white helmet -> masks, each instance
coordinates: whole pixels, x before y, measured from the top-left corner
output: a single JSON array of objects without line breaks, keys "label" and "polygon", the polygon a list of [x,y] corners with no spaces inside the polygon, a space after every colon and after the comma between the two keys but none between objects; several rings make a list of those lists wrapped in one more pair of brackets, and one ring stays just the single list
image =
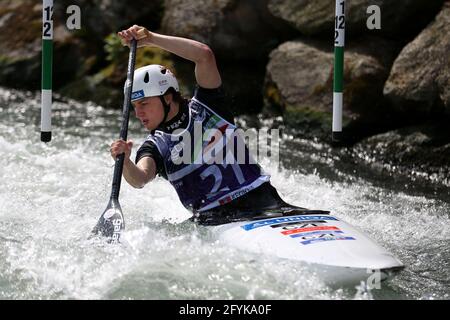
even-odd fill
[{"label": "white helmet", "polygon": [[164,95],[169,88],[173,88],[177,92],[179,92],[179,86],[177,81],[175,77],[171,71],[167,68],[160,65],[154,64],[142,67],[135,70],[133,86],[132,90],[131,101],[135,101],[141,99],[145,97],[151,97],[160,96]]}]

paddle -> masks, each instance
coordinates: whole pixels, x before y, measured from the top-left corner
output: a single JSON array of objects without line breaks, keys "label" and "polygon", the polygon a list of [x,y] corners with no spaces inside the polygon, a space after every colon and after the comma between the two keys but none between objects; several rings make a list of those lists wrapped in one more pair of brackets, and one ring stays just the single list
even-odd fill
[{"label": "paddle", "polygon": [[[116,157],[114,171],[111,196],[107,207],[100,217],[98,222],[92,231],[93,234],[108,237],[108,243],[119,243],[120,236],[125,227],[124,220],[120,204],[118,199],[119,195],[123,169],[124,159],[124,154],[122,153]],[[120,135],[120,139],[127,141],[127,137],[129,117],[134,73],[135,63],[136,58],[137,40],[131,39],[130,50],[128,63],[127,78],[125,86],[123,105],[123,120]]]}]

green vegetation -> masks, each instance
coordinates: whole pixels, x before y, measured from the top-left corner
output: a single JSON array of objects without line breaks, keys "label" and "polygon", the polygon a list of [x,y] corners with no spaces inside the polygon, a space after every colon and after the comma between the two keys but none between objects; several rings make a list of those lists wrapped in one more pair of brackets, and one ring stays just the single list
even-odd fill
[{"label": "green vegetation", "polygon": [[[126,71],[125,69],[129,51],[127,47],[123,46],[119,37],[115,34],[110,34],[105,39],[104,49],[107,55],[106,60],[111,63],[93,77],[98,81],[106,80],[114,84],[125,81]],[[137,50],[136,59],[136,68],[138,68],[150,64],[158,64],[163,65],[174,71],[174,63],[170,53],[156,47],[142,47]]]},{"label": "green vegetation", "polygon": [[[151,64],[158,64],[166,66],[173,71],[174,64],[170,53],[156,47],[142,47],[137,50],[136,63],[136,68],[146,65]],[[111,62],[111,65],[123,64],[123,61],[127,61],[129,51],[127,47],[123,46],[120,39],[116,34],[112,33],[105,38],[105,42],[104,49],[107,55],[106,58],[107,61]]]},{"label": "green vegetation", "polygon": [[125,57],[125,60],[128,52],[128,51],[126,47],[122,45],[120,38],[115,34],[111,33],[104,39],[105,45],[104,44],[104,49],[107,55],[106,60],[113,63],[122,62]]}]

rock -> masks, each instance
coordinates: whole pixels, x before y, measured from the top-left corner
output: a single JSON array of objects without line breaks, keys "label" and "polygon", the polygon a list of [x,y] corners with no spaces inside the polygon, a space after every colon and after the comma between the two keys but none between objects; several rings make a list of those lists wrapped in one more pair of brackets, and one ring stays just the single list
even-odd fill
[{"label": "rock", "polygon": [[162,23],[162,33],[191,38],[207,44],[213,48],[214,52],[224,60],[246,59],[255,60],[264,60],[266,55],[284,39],[292,34],[292,29],[283,21],[272,16],[267,9],[267,0],[180,0],[165,0],[165,12]]},{"label": "rock", "polygon": [[204,43],[210,43],[211,39],[210,35],[212,31],[217,25],[219,20],[223,19],[225,7],[233,5],[234,0],[227,0],[211,1],[207,0],[195,1],[171,0],[165,0],[165,8],[166,8],[162,22],[162,32],[165,33],[177,36],[186,36],[189,34],[190,37]]},{"label": "rock", "polygon": [[[36,4],[31,1],[15,1],[11,2],[7,1],[5,6],[2,8],[3,14],[0,23],[0,84],[6,85],[10,87],[33,89],[39,89],[41,85],[41,50],[42,6]],[[58,54],[54,54],[53,83],[57,86],[68,79],[73,78],[78,71],[78,67],[83,59],[80,55],[84,48],[84,44],[77,41],[64,26],[59,18],[55,17],[54,28],[54,50]]]},{"label": "rock", "polygon": [[2,6],[0,10],[0,56],[7,57],[15,60],[19,60],[29,58],[40,52],[41,32],[41,8],[36,6],[32,1],[2,1]]},{"label": "rock", "polygon": [[435,21],[428,26],[418,37],[404,48],[395,62],[384,88],[384,93],[392,102],[395,108],[405,113],[406,116],[418,118],[427,117],[436,112],[442,112],[442,105],[450,115],[450,62],[449,58],[450,46],[450,2],[447,2],[440,14],[436,17]]},{"label": "rock", "polygon": [[60,0],[55,3],[55,15],[61,18],[66,18],[66,8],[71,5],[77,5],[81,8],[82,32],[94,38],[101,43],[105,37],[111,33],[115,33],[134,24],[141,24],[152,30],[159,28],[160,23],[163,11],[163,0],[138,0],[131,2],[127,2],[108,0],[100,0],[96,1],[86,0]]},{"label": "rock", "polygon": [[[116,108],[121,107],[123,99],[123,87],[126,79],[128,56],[129,50],[121,45],[117,36],[114,35],[107,37],[107,48],[109,64],[98,72],[93,75],[80,77],[69,83],[60,89],[60,94],[79,101],[92,101],[99,105],[109,108]],[[167,51],[154,47],[145,47],[138,50],[136,56],[135,68],[150,64],[159,64],[164,65],[174,71],[174,63],[171,56]],[[180,82],[182,89],[184,84]]]},{"label": "rock", "polygon": [[[293,29],[288,27],[286,23],[272,16],[267,9],[267,0],[166,0],[161,33],[190,38],[205,43],[211,47],[214,51],[225,88],[230,98],[231,104],[230,109],[237,114],[246,113],[260,113],[263,104],[262,89],[268,53],[286,38],[293,34]],[[193,69],[184,70],[192,75]]]},{"label": "rock", "polygon": [[435,119],[419,126],[412,126],[388,132],[370,137],[356,144],[352,150],[352,159],[356,159],[356,161],[375,169],[378,173],[383,172],[396,175],[401,174],[414,179],[424,179],[433,182],[441,183],[450,187],[450,161],[450,129],[447,121]]},{"label": "rock", "polygon": [[2,6],[0,12],[0,85],[6,85],[11,87],[38,88],[40,85],[40,73],[41,63],[40,59],[41,41],[41,7],[36,8],[32,1],[2,1]]},{"label": "rock", "polygon": [[[80,86],[83,77],[93,76],[107,67],[104,51],[104,39],[108,34],[116,32],[133,24],[145,21],[145,25],[151,29],[157,29],[162,16],[162,0],[152,1],[135,1],[131,7],[128,3],[106,0],[94,2],[87,0],[63,0],[54,2],[54,11],[53,88],[56,90],[74,81],[78,93],[80,88],[89,86]],[[2,3],[0,23],[0,84],[18,88],[39,89],[41,85],[41,53],[42,21],[42,5],[29,0],[4,1]],[[79,6],[81,10],[81,30],[68,30],[66,26],[66,20],[69,16],[66,12],[67,7],[74,4]],[[150,15],[155,19],[145,19]],[[87,91],[85,95],[79,94],[85,97],[91,91]],[[126,64],[127,56],[123,62]]]},{"label": "rock", "polygon": [[95,76],[85,76],[85,77],[75,80],[66,85],[59,90],[60,94],[66,97],[74,99],[78,101],[91,101],[104,107],[115,108],[121,108],[123,97],[123,91],[118,87],[114,87],[108,86],[106,82],[102,82]]},{"label": "rock", "polygon": [[[317,134],[317,127],[327,137],[331,129],[331,125],[333,89],[333,68],[334,54],[316,42],[298,40],[284,43],[270,54],[270,61],[267,67],[265,89],[266,113],[271,114],[281,112],[288,125],[295,128],[305,127],[305,131]],[[356,135],[353,139],[373,133],[373,130],[381,130],[389,125],[389,108],[383,101],[382,90],[388,71],[375,57],[363,52],[360,48],[349,48],[345,54],[344,83],[344,122],[347,132],[353,130],[350,135]]]},{"label": "rock", "polygon": [[[368,18],[367,9],[370,5],[379,5],[381,12],[381,29],[379,33],[389,37],[395,37],[410,36],[419,33],[421,28],[429,22],[435,15],[444,1],[442,0],[427,1],[421,0],[401,0],[396,1],[388,0],[352,0],[346,2],[346,29],[351,35],[365,33],[369,32],[366,26],[366,22]],[[329,35],[334,29],[335,1],[325,0],[270,0],[268,6],[269,9],[272,14],[285,20],[295,27],[302,33],[306,35]]]}]

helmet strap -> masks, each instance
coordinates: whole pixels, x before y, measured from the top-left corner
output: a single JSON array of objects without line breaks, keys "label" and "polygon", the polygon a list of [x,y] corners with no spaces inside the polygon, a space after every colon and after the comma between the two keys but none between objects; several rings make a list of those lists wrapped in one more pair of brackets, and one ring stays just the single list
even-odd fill
[{"label": "helmet strap", "polygon": [[170,106],[165,100],[163,95],[162,95],[158,97],[160,98],[160,99],[164,109],[164,117],[162,121],[159,125],[158,127],[162,126],[166,121],[169,113],[170,111]]}]

